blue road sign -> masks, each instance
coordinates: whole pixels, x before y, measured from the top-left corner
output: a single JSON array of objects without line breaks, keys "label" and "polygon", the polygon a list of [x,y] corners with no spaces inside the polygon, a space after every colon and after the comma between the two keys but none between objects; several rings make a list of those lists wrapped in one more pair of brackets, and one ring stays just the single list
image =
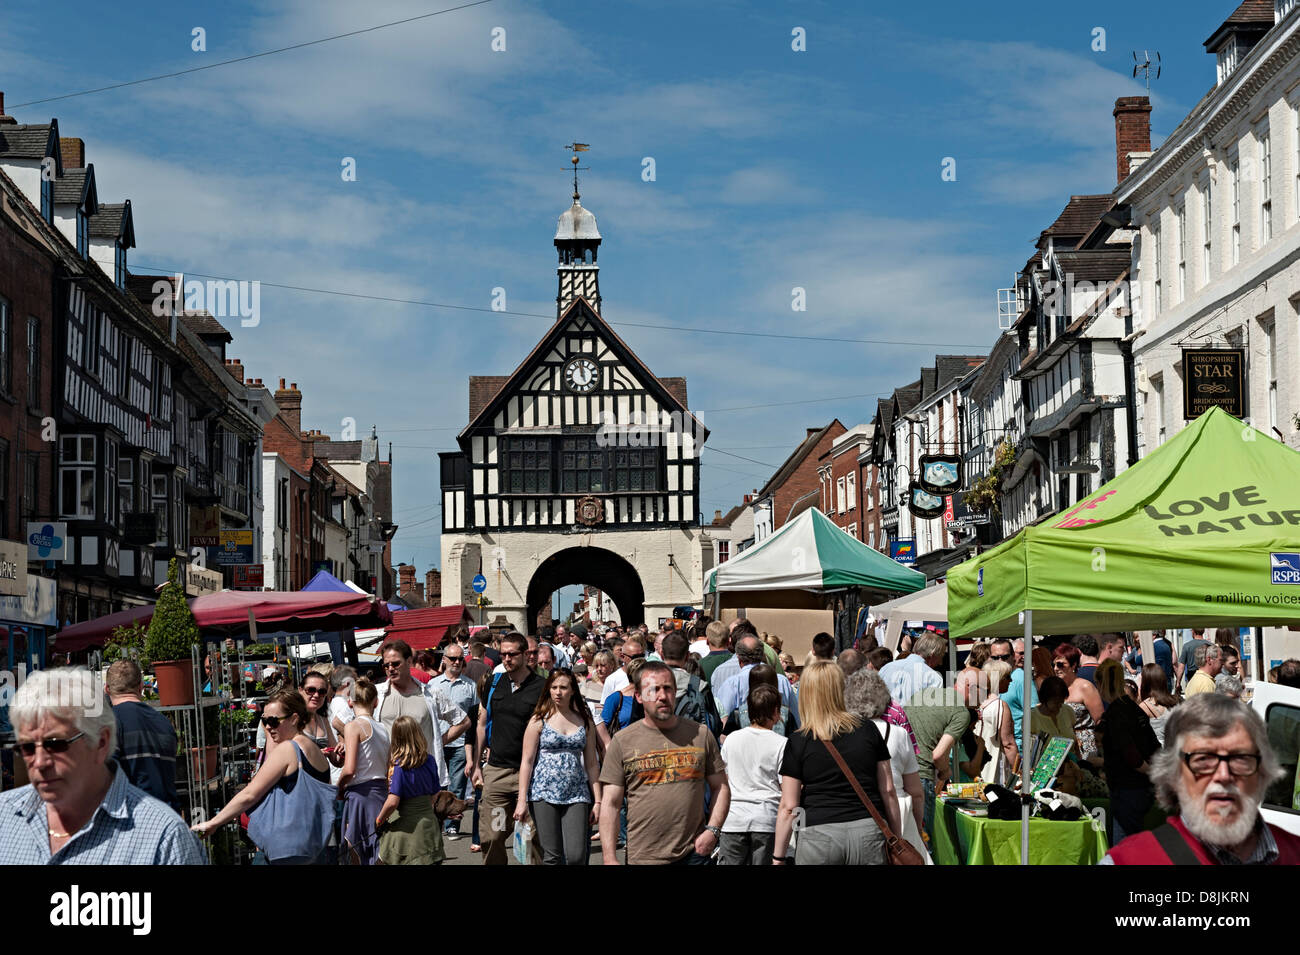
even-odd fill
[{"label": "blue road sign", "polygon": [[480,594],[484,593],[487,587],[487,579],[482,575],[480,574],[475,576],[472,583],[473,589],[475,593]]}]

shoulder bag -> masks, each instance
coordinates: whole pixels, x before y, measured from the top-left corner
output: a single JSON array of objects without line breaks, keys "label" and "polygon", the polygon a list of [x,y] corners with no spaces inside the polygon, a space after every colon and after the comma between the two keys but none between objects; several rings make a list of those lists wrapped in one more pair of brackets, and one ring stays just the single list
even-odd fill
[{"label": "shoulder bag", "polygon": [[877,810],[837,749],[830,740],[822,740],[823,744],[853,788],[884,836],[886,845],[886,858],[890,865],[924,865],[925,861],[918,850],[908,842],[897,837],[889,828]]},{"label": "shoulder bag", "polygon": [[298,758],[298,768],[293,788],[286,793],[276,784],[249,815],[248,836],[272,862],[312,864],[324,849],[332,831],[334,816],[335,787],[311,777],[303,768],[303,754],[297,743],[293,742]]}]

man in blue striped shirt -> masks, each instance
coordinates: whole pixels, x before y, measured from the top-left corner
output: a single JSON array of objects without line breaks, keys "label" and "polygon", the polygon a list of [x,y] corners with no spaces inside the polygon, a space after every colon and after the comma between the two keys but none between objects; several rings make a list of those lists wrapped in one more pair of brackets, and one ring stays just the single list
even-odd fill
[{"label": "man in blue striped shirt", "polygon": [[63,864],[134,865],[206,864],[205,854],[182,820],[172,809],[130,784],[121,768],[110,759],[115,747],[116,719],[95,676],[83,668],[61,668],[31,673],[17,693],[9,713],[31,784],[0,795],[0,864]]},{"label": "man in blue striped shirt", "polygon": [[117,745],[115,757],[130,783],[179,811],[179,804],[175,780],[176,770],[177,737],[169,719],[143,702],[142,676],[139,666],[131,659],[115,661],[108,669],[105,685],[117,723]]}]

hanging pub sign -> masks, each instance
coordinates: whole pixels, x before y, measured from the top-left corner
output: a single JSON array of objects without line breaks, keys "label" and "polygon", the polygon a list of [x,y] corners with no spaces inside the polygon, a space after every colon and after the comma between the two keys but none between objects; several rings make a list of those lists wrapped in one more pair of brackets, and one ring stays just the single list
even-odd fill
[{"label": "hanging pub sign", "polygon": [[946,509],[945,498],[933,494],[926,490],[919,482],[914,481],[909,484],[908,497],[908,510],[914,516],[923,519],[930,519],[942,516]]},{"label": "hanging pub sign", "polygon": [[1237,418],[1246,417],[1244,376],[1245,368],[1244,349],[1231,349],[1208,348],[1204,349],[1183,349],[1184,418],[1190,422],[1214,407],[1218,407]]},{"label": "hanging pub sign", "polygon": [[960,488],[962,481],[961,456],[956,454],[926,454],[919,458],[920,477],[918,482],[922,488],[936,495],[942,496]]}]

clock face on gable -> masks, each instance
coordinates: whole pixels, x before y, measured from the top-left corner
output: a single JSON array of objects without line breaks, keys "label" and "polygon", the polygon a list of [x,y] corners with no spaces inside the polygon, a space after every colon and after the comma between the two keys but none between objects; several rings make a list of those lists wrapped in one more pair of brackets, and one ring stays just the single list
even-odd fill
[{"label": "clock face on gable", "polygon": [[588,394],[594,391],[599,381],[599,369],[597,364],[589,358],[582,357],[571,360],[564,366],[564,381],[569,390],[582,394]]}]

